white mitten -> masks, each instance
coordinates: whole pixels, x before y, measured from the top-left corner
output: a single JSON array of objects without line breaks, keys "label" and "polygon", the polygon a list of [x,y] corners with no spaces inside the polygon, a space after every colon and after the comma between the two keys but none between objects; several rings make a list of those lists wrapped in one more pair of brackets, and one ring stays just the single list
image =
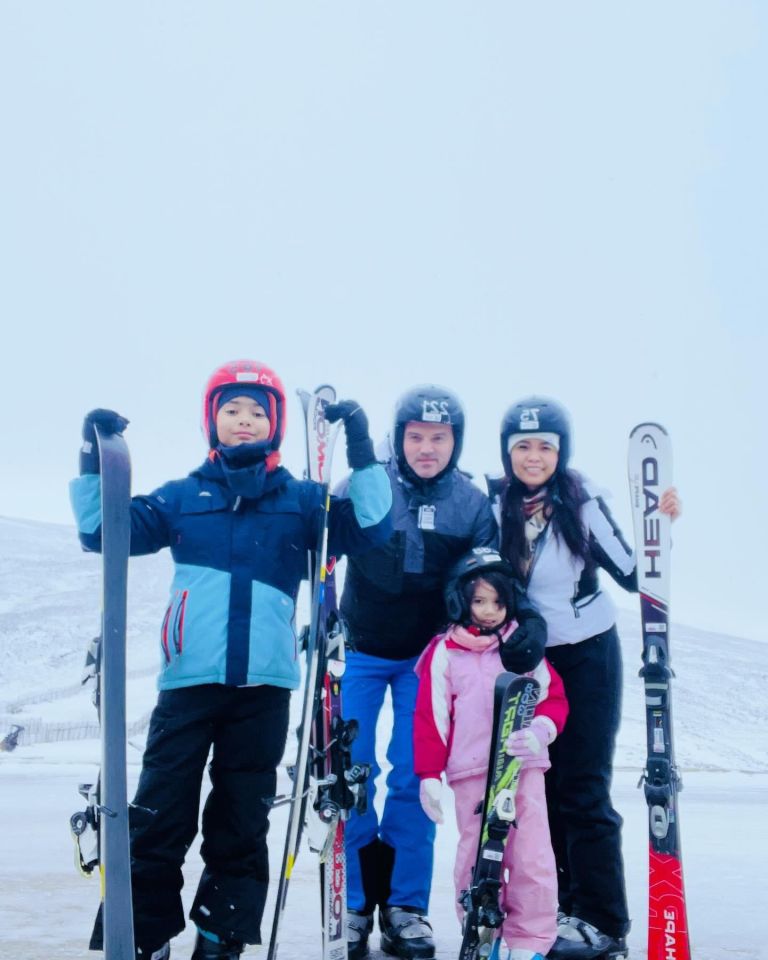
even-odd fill
[{"label": "white mitten", "polygon": [[425,778],[420,781],[419,797],[421,805],[426,815],[436,824],[441,824],[445,821],[441,802],[442,784],[440,779],[432,778]]},{"label": "white mitten", "polygon": [[553,723],[542,717],[535,717],[529,726],[513,732],[509,737],[506,744],[506,753],[522,760],[531,759],[539,759],[545,756],[548,745],[554,738]]}]

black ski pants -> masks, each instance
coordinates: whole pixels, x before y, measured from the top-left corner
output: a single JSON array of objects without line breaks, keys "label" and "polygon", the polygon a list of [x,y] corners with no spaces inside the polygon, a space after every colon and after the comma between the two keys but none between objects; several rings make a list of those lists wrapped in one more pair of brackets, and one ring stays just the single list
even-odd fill
[{"label": "black ski pants", "polygon": [[546,656],[562,677],[570,709],[564,731],[550,747],[551,768],[546,775],[547,796],[551,833],[558,874],[559,907],[565,914],[577,916],[614,937],[624,936],[629,927],[629,922],[621,847],[622,818],[613,808],[610,796],[615,740],[620,720],[622,691],[622,662],[617,630],[613,627],[604,633],[578,643],[547,648]]},{"label": "black ski pants", "polygon": [[208,684],[161,692],[152,716],[138,788],[131,813],[131,865],[136,946],[153,951],[181,931],[185,924],[180,893],[183,885],[181,866],[197,832],[202,778],[211,746],[213,750],[209,771],[212,786],[202,815],[202,856],[205,866],[189,917],[201,927],[221,937],[248,943],[260,943],[260,925],[267,893],[269,871],[267,841],[269,802],[276,792],[276,770],[284,750],[287,735],[290,691],[268,685],[242,688]]}]

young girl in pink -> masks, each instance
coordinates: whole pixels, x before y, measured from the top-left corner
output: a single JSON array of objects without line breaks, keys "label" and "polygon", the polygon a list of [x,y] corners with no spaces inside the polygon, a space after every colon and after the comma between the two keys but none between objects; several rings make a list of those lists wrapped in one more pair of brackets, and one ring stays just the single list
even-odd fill
[{"label": "young girl in pink", "polygon": [[419,684],[414,726],[415,770],[421,781],[420,797],[424,811],[435,823],[443,823],[441,796],[443,772],[454,793],[459,840],[454,870],[458,917],[462,922],[465,910],[458,901],[471,884],[476,857],[491,741],[494,681],[503,670],[535,677],[542,689],[531,725],[509,736],[507,752],[520,758],[523,764],[516,795],[516,829],[511,829],[504,854],[500,903],[506,915],[500,934],[506,949],[503,960],[542,960],[555,940],[557,923],[557,884],[549,831],[544,788],[544,771],[549,767],[548,746],[563,728],[568,710],[561,679],[542,656],[547,628],[522,595],[510,568],[494,550],[477,547],[458,564],[446,586],[446,605],[452,622],[445,633],[435,636],[417,664]]}]

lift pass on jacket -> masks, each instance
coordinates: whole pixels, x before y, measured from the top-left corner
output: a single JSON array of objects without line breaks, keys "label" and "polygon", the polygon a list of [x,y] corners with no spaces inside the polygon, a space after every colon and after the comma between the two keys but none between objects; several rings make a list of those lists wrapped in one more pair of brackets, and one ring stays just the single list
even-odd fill
[{"label": "lift pass on jacket", "polygon": [[422,530],[435,530],[435,523],[436,507],[433,505],[423,505],[419,507],[418,516],[418,527]]}]

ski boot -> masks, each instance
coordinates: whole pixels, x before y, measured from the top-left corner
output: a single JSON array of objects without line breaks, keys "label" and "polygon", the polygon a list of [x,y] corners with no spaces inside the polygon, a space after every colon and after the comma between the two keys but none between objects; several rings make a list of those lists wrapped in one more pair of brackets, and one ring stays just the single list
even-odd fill
[{"label": "ski boot", "polygon": [[139,947],[136,950],[136,956],[137,960],[169,960],[170,956],[170,943],[167,942],[154,950],[150,950]]},{"label": "ski boot", "polygon": [[347,912],[347,952],[348,960],[362,960],[369,956],[368,940],[373,927],[373,916],[350,909]]},{"label": "ski boot", "polygon": [[212,939],[211,935],[205,935],[201,932],[198,932],[194,950],[191,960],[237,960],[241,955],[244,949],[244,944],[239,941]]},{"label": "ski boot", "polygon": [[628,951],[625,937],[613,937],[602,932],[594,926],[576,917],[565,917],[558,925],[558,937],[547,955],[547,960],[616,960],[627,957]]},{"label": "ski boot", "polygon": [[402,960],[432,960],[435,956],[435,946],[432,934],[432,928],[427,918],[417,910],[407,907],[390,906],[379,910],[379,920],[381,935],[381,948],[387,954],[398,957]]}]

